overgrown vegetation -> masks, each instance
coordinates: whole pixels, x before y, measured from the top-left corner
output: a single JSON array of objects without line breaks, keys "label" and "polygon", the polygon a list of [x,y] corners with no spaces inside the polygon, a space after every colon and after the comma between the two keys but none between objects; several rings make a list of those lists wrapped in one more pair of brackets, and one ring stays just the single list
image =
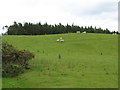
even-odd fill
[{"label": "overgrown vegetation", "polygon": [[112,32],[106,28],[107,29],[98,28],[90,26],[86,27],[85,25],[85,27],[81,26],[82,27],[78,26],[74,25],[75,24],[69,25],[70,24],[64,25],[63,26],[60,22],[57,26],[57,24],[53,25],[48,25],[47,23],[43,24],[40,23],[40,22],[36,24],[30,23],[25,22],[24,24],[20,23],[14,22],[14,24],[8,27],[9,26],[5,26],[9,28],[8,29],[7,34],[10,35],[41,35],[50,34],[54,34],[69,33],[76,33],[77,31],[84,32],[84,31],[88,33],[103,33],[107,34],[114,33],[119,33],[114,31]]},{"label": "overgrown vegetation", "polygon": [[24,70],[29,68],[29,64],[28,61],[33,58],[34,58],[34,56],[31,52],[23,50],[18,50],[11,45],[6,42],[3,42],[2,45],[2,73],[3,77],[13,77],[18,75],[24,71]]}]

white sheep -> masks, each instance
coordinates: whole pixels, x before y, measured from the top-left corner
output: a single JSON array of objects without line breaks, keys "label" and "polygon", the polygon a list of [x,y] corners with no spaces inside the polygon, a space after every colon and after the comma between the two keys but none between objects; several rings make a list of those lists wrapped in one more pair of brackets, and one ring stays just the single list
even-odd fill
[{"label": "white sheep", "polygon": [[63,39],[61,40],[60,41],[60,42],[64,42],[64,39]]},{"label": "white sheep", "polygon": [[86,31],[82,32],[85,33],[86,33]]},{"label": "white sheep", "polygon": [[57,43],[58,42],[61,40],[57,39]]},{"label": "white sheep", "polygon": [[78,33],[80,33],[80,31],[75,32]]},{"label": "white sheep", "polygon": [[64,38],[63,40],[61,36],[60,39],[55,40],[58,42],[64,42]]},{"label": "white sheep", "polygon": [[60,40],[62,40],[62,37],[60,37]]},{"label": "white sheep", "polygon": [[117,33],[113,33],[112,35],[117,35]]}]

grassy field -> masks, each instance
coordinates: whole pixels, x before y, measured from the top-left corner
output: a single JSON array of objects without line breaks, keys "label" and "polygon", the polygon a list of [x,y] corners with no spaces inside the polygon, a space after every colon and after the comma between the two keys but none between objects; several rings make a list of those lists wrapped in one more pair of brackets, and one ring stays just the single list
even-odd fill
[{"label": "grassy field", "polygon": [[[48,35],[32,36],[3,36],[3,41],[6,41],[13,45],[17,48],[21,50],[25,49],[30,51],[34,53],[35,54],[35,58],[34,59],[30,61],[31,69],[26,71],[22,74],[17,77],[13,78],[3,78],[3,88],[18,88],[16,87],[23,88],[114,88],[118,87],[118,36],[116,35],[104,34],[73,34],[69,33],[71,34]],[[65,38],[63,39],[66,41],[62,43],[56,41],[56,40],[61,37]]]}]

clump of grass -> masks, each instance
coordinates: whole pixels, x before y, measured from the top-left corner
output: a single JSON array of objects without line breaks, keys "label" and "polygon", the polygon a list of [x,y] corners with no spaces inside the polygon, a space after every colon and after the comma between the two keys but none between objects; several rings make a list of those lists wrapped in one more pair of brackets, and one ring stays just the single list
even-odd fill
[{"label": "clump of grass", "polygon": [[61,59],[61,54],[60,55],[59,53],[58,58]]},{"label": "clump of grass", "polygon": [[105,74],[108,75],[109,74],[106,68],[104,68]]},{"label": "clump of grass", "polygon": [[107,75],[110,73],[106,72]]},{"label": "clump of grass", "polygon": [[38,49],[37,52],[40,52]]},{"label": "clump of grass", "polygon": [[104,71],[106,71],[106,68],[104,68]]},{"label": "clump of grass", "polygon": [[81,76],[85,76],[83,73]]}]

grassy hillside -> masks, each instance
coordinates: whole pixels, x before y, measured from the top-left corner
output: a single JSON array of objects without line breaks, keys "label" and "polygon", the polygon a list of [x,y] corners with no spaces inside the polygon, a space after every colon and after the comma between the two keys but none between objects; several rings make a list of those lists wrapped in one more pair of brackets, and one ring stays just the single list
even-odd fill
[{"label": "grassy hillside", "polygon": [[[13,78],[3,78],[3,88],[13,88],[17,87],[24,88],[94,88],[110,88],[119,87],[117,86],[118,80],[118,52],[117,39],[118,41],[117,35],[97,34],[61,34],[57,35],[50,35],[30,36],[3,36],[3,41],[6,41],[15,46],[15,48],[28,50],[34,53],[37,56],[32,60],[30,61],[31,67],[31,69],[26,71],[26,72],[17,77]],[[66,42],[61,43],[55,41],[62,36],[65,41]]]}]

